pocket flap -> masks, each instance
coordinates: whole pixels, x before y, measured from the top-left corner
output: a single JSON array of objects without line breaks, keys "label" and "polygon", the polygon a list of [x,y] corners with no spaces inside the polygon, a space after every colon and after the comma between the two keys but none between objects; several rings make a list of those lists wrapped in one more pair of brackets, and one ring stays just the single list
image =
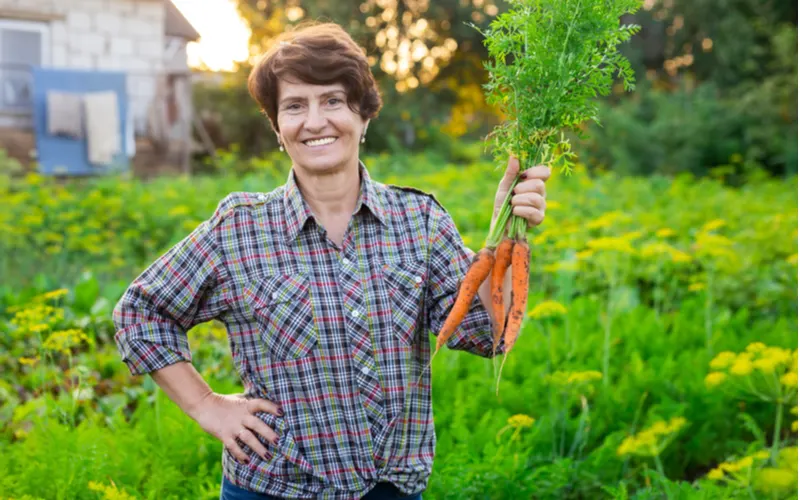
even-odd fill
[{"label": "pocket flap", "polygon": [[426,263],[422,261],[397,261],[395,262],[388,262],[383,265],[383,274],[393,285],[404,288],[423,288],[427,279],[427,274]]},{"label": "pocket flap", "polygon": [[257,278],[245,288],[246,297],[257,310],[267,306],[293,301],[308,301],[308,281],[305,274],[278,274]]}]

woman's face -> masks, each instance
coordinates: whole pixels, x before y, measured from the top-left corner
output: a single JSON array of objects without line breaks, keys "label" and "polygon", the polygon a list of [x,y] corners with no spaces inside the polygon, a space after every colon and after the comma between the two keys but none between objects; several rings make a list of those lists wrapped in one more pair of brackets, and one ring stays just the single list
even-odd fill
[{"label": "woman's face", "polygon": [[279,137],[295,166],[312,174],[322,174],[357,166],[359,141],[368,124],[368,120],[364,120],[347,105],[345,87],[341,84],[317,85],[291,81],[279,80],[277,121],[280,132]]}]

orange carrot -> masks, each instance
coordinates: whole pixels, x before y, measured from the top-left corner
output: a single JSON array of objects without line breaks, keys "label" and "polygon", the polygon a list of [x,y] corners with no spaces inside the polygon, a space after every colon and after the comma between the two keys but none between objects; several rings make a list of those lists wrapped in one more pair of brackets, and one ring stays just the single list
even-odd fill
[{"label": "orange carrot", "polygon": [[445,344],[465,317],[480,286],[485,280],[492,269],[494,262],[494,252],[488,248],[482,248],[474,257],[466,274],[460,285],[456,300],[437,337],[436,349],[434,355]]},{"label": "orange carrot", "polygon": [[[500,374],[507,358],[518,337],[527,306],[529,282],[530,254],[530,249],[526,239],[520,239],[515,242],[512,252],[511,266],[512,270],[512,281],[511,304],[504,334],[504,357],[500,369]],[[497,389],[499,391],[499,374]]]},{"label": "orange carrot", "polygon": [[503,286],[507,269],[511,263],[512,249],[514,245],[514,241],[509,238],[505,238],[497,247],[495,251],[495,263],[492,270],[492,279],[491,284],[493,315],[495,320],[495,328],[493,338],[493,357],[496,352],[496,349],[503,335],[506,320],[505,313],[505,306],[503,298]]},{"label": "orange carrot", "polygon": [[505,334],[504,341],[505,345],[504,352],[507,356],[517,339],[525,313],[527,305],[529,283],[530,249],[526,240],[517,240],[514,245],[512,253],[512,282],[511,305],[509,312],[508,322],[505,329]]}]

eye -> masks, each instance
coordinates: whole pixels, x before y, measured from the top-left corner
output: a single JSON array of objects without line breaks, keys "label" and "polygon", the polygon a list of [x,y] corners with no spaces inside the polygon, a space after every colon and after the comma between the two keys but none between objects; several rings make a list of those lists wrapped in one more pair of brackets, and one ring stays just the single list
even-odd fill
[{"label": "eye", "polygon": [[331,105],[335,105],[341,103],[342,101],[341,99],[334,97],[328,99],[328,104]]},{"label": "eye", "polygon": [[296,110],[300,108],[300,105],[296,103],[294,103],[287,106],[286,109],[291,110]]}]

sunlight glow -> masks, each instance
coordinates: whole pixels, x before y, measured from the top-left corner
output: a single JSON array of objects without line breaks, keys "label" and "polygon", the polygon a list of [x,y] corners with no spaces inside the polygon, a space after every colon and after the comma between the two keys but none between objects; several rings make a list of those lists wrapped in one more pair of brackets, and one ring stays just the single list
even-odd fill
[{"label": "sunlight glow", "polygon": [[197,67],[204,64],[214,71],[228,71],[233,69],[234,61],[245,61],[249,55],[249,45],[250,30],[245,22],[239,15],[236,9],[235,3],[230,0],[173,0],[173,2],[200,34],[201,38],[199,42],[191,42],[187,48],[188,58],[190,66]]}]

